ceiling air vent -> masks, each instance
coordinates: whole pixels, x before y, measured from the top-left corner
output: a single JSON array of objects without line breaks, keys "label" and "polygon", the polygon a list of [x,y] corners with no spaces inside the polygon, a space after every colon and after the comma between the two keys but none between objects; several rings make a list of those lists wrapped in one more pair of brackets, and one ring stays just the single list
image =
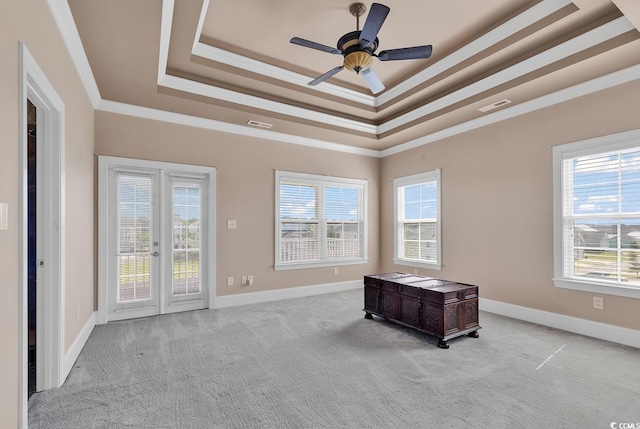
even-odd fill
[{"label": "ceiling air vent", "polygon": [[271,124],[254,120],[250,120],[247,122],[247,126],[248,125],[256,127],[269,129],[270,128],[274,125],[272,124]]},{"label": "ceiling air vent", "polygon": [[479,111],[483,112],[487,112],[489,111],[505,105],[511,103],[511,100],[507,99],[502,99],[504,100],[501,100],[491,104],[478,109]]}]

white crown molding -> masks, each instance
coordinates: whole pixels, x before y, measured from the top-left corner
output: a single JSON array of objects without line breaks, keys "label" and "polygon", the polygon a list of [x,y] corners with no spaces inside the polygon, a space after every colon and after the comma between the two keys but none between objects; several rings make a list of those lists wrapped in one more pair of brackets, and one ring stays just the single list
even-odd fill
[{"label": "white crown molding", "polygon": [[170,75],[165,75],[158,85],[211,98],[230,102],[241,105],[264,110],[311,121],[374,135],[378,135],[378,127],[374,125],[341,117],[294,106],[287,104],[230,90]]},{"label": "white crown molding", "polygon": [[380,106],[397,98],[418,86],[481,52],[554,13],[572,3],[572,0],[546,0],[539,3],[513,18],[481,36],[434,64],[378,96],[376,100],[376,107]]},{"label": "white crown molding", "polygon": [[370,107],[374,107],[376,97],[326,82],[316,86],[309,86],[308,83],[314,78],[240,55],[213,46],[198,42],[194,47],[192,54],[197,56],[245,70],[294,85],[324,93],[365,105]]},{"label": "white crown molding", "polygon": [[381,158],[402,152],[424,145],[505,120],[586,95],[636,80],[640,78],[640,64],[581,83],[496,112],[454,126],[407,142],[382,151]]},{"label": "white crown molding", "polygon": [[240,55],[209,45],[199,42],[210,1],[204,0],[199,17],[198,23],[191,54],[217,62],[235,67],[278,80],[314,90],[362,104],[370,107],[374,107],[376,97],[326,82],[319,86],[309,87],[308,83],[316,77],[310,77],[297,73]]},{"label": "white crown molding", "polygon": [[94,108],[97,106],[101,99],[100,93],[85,52],[71,12],[68,4],[66,0],[47,0],[48,5],[73,62],[84,86],[88,96]]},{"label": "white crown molding", "polygon": [[204,25],[204,22],[206,18],[206,13],[209,7],[210,0],[202,0],[202,5],[195,34],[194,39],[192,46],[192,53],[196,49],[196,45],[200,43],[199,41],[202,33],[202,29]]},{"label": "white crown molding", "polygon": [[[470,85],[377,126],[332,115],[268,100],[200,83],[194,83],[189,80],[166,76],[159,81],[160,85],[179,90],[239,104],[263,109],[324,124],[376,135],[385,133],[512,80],[636,28],[624,16],[617,19]],[[472,42],[399,86],[403,93],[494,44],[571,3],[569,0],[545,0]],[[282,79],[297,85],[306,85],[308,77],[207,45],[200,43],[199,38],[208,4],[206,0],[202,7],[193,47],[193,54],[251,71],[260,70],[263,75]],[[173,0],[164,0],[165,4],[171,2],[171,7],[167,6],[163,11],[162,39],[167,38],[166,33],[170,31],[170,25],[164,24],[173,14]],[[376,104],[389,101],[383,98],[374,100]]]},{"label": "white crown molding", "polygon": [[[554,13],[572,3],[571,0],[544,0],[525,11],[514,18],[483,35],[447,57],[378,96],[372,96],[348,89],[326,82],[311,88],[315,90],[369,106],[378,107],[401,96],[405,93],[471,57]],[[210,0],[206,0],[201,10],[193,47],[192,54],[198,56],[299,86],[308,87],[307,83],[316,77],[310,77],[236,54],[208,45],[199,42],[203,24]]]},{"label": "white crown molding", "polygon": [[379,158],[383,158],[499,122],[596,92],[640,79],[640,65],[636,65],[571,87],[548,94],[526,102],[444,129],[381,151],[366,149],[266,130],[253,128],[224,122],[127,104],[105,100],[100,103],[97,110],[190,126],[258,138],[306,146]]},{"label": "white crown molding", "polygon": [[638,348],[640,348],[640,331],[632,329],[574,317],[531,308],[507,303],[481,298],[479,300],[479,309],[483,311],[562,330]]},{"label": "white crown molding", "polygon": [[316,148],[379,158],[381,153],[376,150],[367,149],[320,140],[303,137],[240,125],[209,119],[155,109],[107,100],[102,100],[97,107],[96,110],[153,120],[171,123],[240,135],[284,143],[289,143]]},{"label": "white crown molding", "polygon": [[[321,122],[330,125],[352,129],[371,134],[376,134],[376,126],[356,121],[344,119],[333,115],[322,114],[304,109],[273,101],[189,80],[166,74],[172,24],[175,5],[175,0],[163,0],[162,5],[158,76],[157,85],[247,106],[259,108],[287,115]],[[205,14],[209,4],[209,0],[204,0],[202,6],[192,49],[192,53],[197,54],[200,50],[209,51],[214,50],[230,55],[238,61],[242,60],[253,61],[247,58],[211,47],[198,42],[204,23]]]},{"label": "white crown molding", "polygon": [[[272,78],[305,87],[308,87],[308,83],[311,78],[294,72],[223,50],[213,46],[201,43],[200,39],[210,0],[204,0],[200,13],[191,53],[200,57],[247,70]],[[316,90],[345,99],[350,99],[365,105],[373,107],[375,100],[373,96],[365,94],[328,83],[320,88],[315,87]],[[170,33],[170,26],[167,31]]]},{"label": "white crown molding", "polygon": [[[162,5],[160,38],[159,55],[158,67],[157,84],[160,85],[161,80],[166,74],[168,60],[168,56],[173,18],[173,13],[175,5],[175,0],[163,0]],[[207,5],[208,1],[206,1]]]},{"label": "white crown molding", "polygon": [[546,66],[620,35],[635,29],[626,17],[621,17],[563,43],[489,76],[432,102],[424,105],[398,117],[379,125],[379,133],[385,133],[401,126],[493,88]]},{"label": "white crown molding", "polygon": [[[528,101],[440,131],[435,132],[381,151],[360,148],[342,144],[252,128],[218,121],[120,103],[101,99],[99,92],[66,0],[47,0],[57,24],[94,107],[98,110],[191,126],[276,141],[341,152],[381,158],[409,150],[427,144],[518,116],[533,111],[631,81],[640,78],[640,66],[634,66]],[[163,0],[161,39],[167,51],[175,0]],[[610,23],[609,31],[621,31],[629,25],[627,21],[619,19]],[[159,80],[166,78],[166,57],[161,56],[159,72],[164,74]],[[554,2],[558,9],[564,0],[544,0],[543,4]],[[232,100],[236,95],[229,90],[225,95]],[[307,114],[313,116],[313,111],[306,111]],[[286,105],[282,105],[282,109],[286,111]],[[205,0],[204,8],[209,0]],[[217,88],[210,90],[215,93]],[[361,124],[370,127],[369,124]]]}]

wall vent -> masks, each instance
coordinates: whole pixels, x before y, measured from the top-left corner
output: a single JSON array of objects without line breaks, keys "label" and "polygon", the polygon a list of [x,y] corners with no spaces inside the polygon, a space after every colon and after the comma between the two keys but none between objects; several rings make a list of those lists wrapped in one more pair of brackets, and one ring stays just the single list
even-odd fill
[{"label": "wall vent", "polygon": [[249,120],[247,123],[247,125],[254,126],[256,127],[269,129],[270,128],[274,125],[272,124],[271,124],[254,120]]},{"label": "wall vent", "polygon": [[504,100],[501,100],[491,104],[478,109],[478,110],[482,112],[486,112],[511,103],[511,100],[507,99],[502,99]]}]

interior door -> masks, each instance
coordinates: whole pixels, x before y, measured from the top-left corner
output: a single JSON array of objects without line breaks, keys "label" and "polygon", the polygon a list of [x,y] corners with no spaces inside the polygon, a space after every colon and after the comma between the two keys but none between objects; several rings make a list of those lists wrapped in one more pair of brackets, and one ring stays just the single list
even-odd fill
[{"label": "interior door", "polygon": [[210,254],[209,225],[209,176],[192,172],[122,165],[108,167],[107,216],[108,243],[107,282],[107,320],[120,320],[204,308],[209,308],[208,293],[210,281],[208,258]]}]

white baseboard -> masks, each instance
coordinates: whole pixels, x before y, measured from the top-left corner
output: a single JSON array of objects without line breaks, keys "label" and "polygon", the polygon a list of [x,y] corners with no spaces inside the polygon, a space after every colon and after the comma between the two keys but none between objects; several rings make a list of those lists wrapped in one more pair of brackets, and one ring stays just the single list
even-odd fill
[{"label": "white baseboard", "polygon": [[61,385],[64,383],[84,346],[88,339],[96,324],[97,316],[97,312],[93,312],[88,320],[65,355],[62,369],[61,380]]},{"label": "white baseboard", "polygon": [[242,305],[259,303],[286,299],[304,297],[361,288],[363,287],[363,279],[336,283],[331,283],[265,291],[244,293],[240,294],[217,296],[215,299],[215,308],[221,308]]},{"label": "white baseboard", "polygon": [[530,308],[482,298],[479,298],[479,307],[480,310],[550,327],[630,346],[640,348],[640,331],[608,324]]}]

